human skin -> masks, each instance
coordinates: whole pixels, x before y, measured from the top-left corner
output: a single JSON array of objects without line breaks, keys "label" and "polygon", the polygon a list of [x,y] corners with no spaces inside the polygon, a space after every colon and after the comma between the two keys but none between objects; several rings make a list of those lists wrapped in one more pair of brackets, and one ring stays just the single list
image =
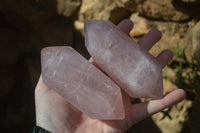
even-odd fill
[{"label": "human skin", "polygon": [[[161,99],[156,99],[141,103],[131,104],[131,98],[122,90],[122,96],[124,104],[125,112],[125,119],[121,120],[108,120],[104,121],[90,118],[78,110],[65,100],[59,95],[44,84],[41,76],[36,87],[35,92],[36,119],[36,125],[41,127],[51,132],[56,133],[123,133],[130,127],[136,123],[162,110],[179,102],[184,99],[186,95],[185,91],[181,89],[177,89],[171,92],[166,95]],[[148,51],[156,42],[160,40],[162,34],[157,30],[152,30],[148,33],[137,42],[141,46]],[[156,59],[163,67],[169,63],[173,56],[172,51],[166,50],[157,55]],[[133,24],[130,20],[126,19],[117,24],[120,30],[128,35],[133,26]],[[89,61],[93,64],[99,68],[96,64],[94,60],[90,59]]]}]

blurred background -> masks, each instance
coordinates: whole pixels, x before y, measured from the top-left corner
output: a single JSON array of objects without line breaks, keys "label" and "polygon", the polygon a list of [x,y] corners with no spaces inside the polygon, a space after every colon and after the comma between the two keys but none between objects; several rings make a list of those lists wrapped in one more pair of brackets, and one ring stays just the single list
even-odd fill
[{"label": "blurred background", "polygon": [[155,56],[164,49],[169,49],[173,51],[174,57],[170,64],[164,68],[163,72],[164,84],[164,92],[167,93],[175,89],[180,88],[186,90],[187,94],[187,98],[178,104],[152,116],[152,117],[141,122],[129,129],[128,133],[136,132],[139,133],[199,133],[200,131],[200,39],[200,0],[109,0],[0,0],[0,73],[0,129],[4,132],[19,132],[24,133],[29,131],[31,127],[35,125],[34,89],[40,74],[40,52],[43,47],[50,46],[62,46],[64,45],[71,46],[86,58],[90,57],[84,46],[84,36],[83,31],[85,19],[109,20],[116,24],[126,18],[131,19],[135,25],[130,35],[134,40],[138,40],[149,31],[155,28],[160,30],[163,35],[161,40],[149,51]]}]

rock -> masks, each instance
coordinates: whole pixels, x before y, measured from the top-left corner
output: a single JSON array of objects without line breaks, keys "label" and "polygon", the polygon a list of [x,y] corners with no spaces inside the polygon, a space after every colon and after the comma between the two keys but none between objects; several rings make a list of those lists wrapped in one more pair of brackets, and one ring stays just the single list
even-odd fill
[{"label": "rock", "polygon": [[173,0],[138,0],[134,1],[130,0],[121,0],[125,7],[129,9],[130,11],[135,12],[135,11],[139,12],[140,15],[147,17],[151,19],[155,19],[171,21],[185,21],[190,19],[190,15],[189,15],[186,13],[180,11],[175,8],[172,2]]},{"label": "rock", "polygon": [[[193,41],[193,30],[195,26],[196,23],[195,20],[191,20],[193,21],[188,22],[186,26],[185,24],[185,27],[182,33],[180,32],[176,32],[179,33],[181,38],[177,39],[179,40],[179,43],[178,44],[181,49],[185,49],[184,52],[186,60],[186,62],[191,63],[189,64],[193,64],[195,63],[196,65],[196,60],[194,60],[195,58],[195,50],[192,45],[193,44],[192,39]],[[180,23],[179,25],[181,25]],[[185,34],[182,34],[183,33]],[[176,54],[176,51],[175,52]]]},{"label": "rock", "polygon": [[57,8],[58,14],[59,14],[63,15],[67,17],[71,17],[75,15],[79,8],[81,4],[81,0],[57,0]]},{"label": "rock", "polygon": [[117,23],[124,18],[130,17],[129,16],[130,12],[126,9],[121,6],[117,1],[109,0],[102,1],[96,0],[83,0],[82,3],[79,14],[79,21],[84,21],[86,19],[106,20],[109,20],[115,23]]},{"label": "rock", "polygon": [[136,13],[133,13],[130,18],[130,20],[132,20],[134,24],[134,28],[129,32],[131,33],[129,33],[131,37],[139,37],[145,35],[149,30],[148,21],[144,18],[138,15],[140,14]]},{"label": "rock", "polygon": [[85,21],[85,44],[90,54],[96,63],[122,88],[126,91],[129,96],[136,98],[162,98],[163,94],[162,67],[157,62],[153,56],[151,55],[139,45],[136,43],[129,37],[122,32],[114,25],[110,22],[106,22],[93,20]]},{"label": "rock", "polygon": [[73,49],[70,47],[49,47],[42,50],[41,54],[42,68],[42,77],[45,84],[50,88],[54,90],[64,98],[70,103],[78,109],[90,117],[95,119],[106,120],[111,120],[124,119],[125,117],[123,103],[122,99],[121,90],[113,81],[109,79],[106,75],[85,59]]},{"label": "rock", "polygon": [[158,56],[160,52],[167,49],[171,50],[174,53],[178,52],[176,48],[178,44],[181,50],[182,49],[185,47],[184,42],[185,42],[185,38],[187,31],[188,28],[187,23],[181,23],[177,24],[176,22],[172,22],[158,21],[148,21],[149,26],[150,25],[149,29],[153,29],[155,28],[161,31],[162,33],[162,37],[160,41],[158,41],[150,51],[151,54],[155,56]]},{"label": "rock", "polygon": [[154,19],[160,19],[170,21],[185,21],[189,19],[190,17],[190,16],[184,13],[177,10],[176,9],[173,5],[172,2],[172,0],[162,1],[164,0],[148,0],[143,3],[144,4],[138,5],[137,11],[138,11],[140,15]]},{"label": "rock", "polygon": [[176,74],[174,70],[174,69],[171,68],[167,66],[165,66],[163,70],[163,82],[164,90],[164,94],[166,94],[176,89],[178,89],[178,87],[173,83],[171,82],[175,80]]},{"label": "rock", "polygon": [[185,48],[184,52],[186,59],[188,62],[189,63],[194,63],[195,55],[195,53],[192,45],[192,41],[193,37],[192,34],[192,30],[188,30],[188,32],[185,38],[183,39],[185,40],[184,43]]},{"label": "rock", "polygon": [[197,63],[200,67],[200,22],[198,22],[195,26],[193,30],[192,43],[195,54],[195,56],[197,60]]},{"label": "rock", "polygon": [[137,11],[138,5],[142,5],[146,0],[119,0],[119,3],[132,12],[136,12]]},{"label": "rock", "polygon": [[80,31],[81,34],[84,35],[84,22],[82,21],[78,21],[78,20],[74,22],[74,26],[76,30]]},{"label": "rock", "polygon": [[75,20],[74,25],[77,30],[83,30],[84,28],[84,22],[80,21],[76,21]]}]

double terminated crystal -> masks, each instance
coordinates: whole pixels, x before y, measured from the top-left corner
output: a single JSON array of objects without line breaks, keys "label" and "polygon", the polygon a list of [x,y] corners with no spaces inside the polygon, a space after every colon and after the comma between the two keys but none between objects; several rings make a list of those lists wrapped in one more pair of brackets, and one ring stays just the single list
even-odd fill
[{"label": "double terminated crystal", "polygon": [[85,44],[89,52],[96,63],[123,89],[132,97],[145,98],[161,98],[163,95],[162,70],[162,69],[153,56],[152,56],[140,46],[137,44],[129,37],[119,30],[116,26],[109,22],[98,21],[94,20],[85,21]]},{"label": "double terminated crystal", "polygon": [[91,20],[85,22],[85,42],[88,50],[95,62],[104,71],[108,74],[109,78],[70,47],[50,47],[43,49],[41,54],[42,64],[42,75],[44,83],[50,88],[54,90],[74,106],[92,118],[103,120],[111,120],[124,119],[125,116],[121,92],[119,86],[126,91],[129,95],[133,97],[154,98],[158,98],[162,97],[162,75],[161,66],[156,61],[154,57],[137,44],[130,38],[119,30],[112,23],[100,21]]},{"label": "double terminated crystal", "polygon": [[106,76],[99,70],[85,59],[73,49],[70,47],[48,47],[43,49],[41,53],[42,67],[42,77],[45,84],[50,88],[54,90],[74,106],[92,118],[105,120],[116,119],[124,119],[124,110],[120,88],[111,80]]}]

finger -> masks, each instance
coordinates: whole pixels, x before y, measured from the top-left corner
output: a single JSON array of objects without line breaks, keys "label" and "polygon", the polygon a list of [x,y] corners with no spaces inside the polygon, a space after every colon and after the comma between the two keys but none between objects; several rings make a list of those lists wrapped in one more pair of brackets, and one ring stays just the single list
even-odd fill
[{"label": "finger", "polygon": [[161,99],[148,101],[147,102],[135,104],[129,109],[130,111],[126,118],[127,123],[129,127],[138,122],[158,112],[175,104],[181,101],[185,98],[186,94],[184,90],[180,89],[178,89],[171,92],[165,96]]},{"label": "finger", "polygon": [[138,44],[140,44],[144,49],[149,50],[150,50],[155,43],[160,40],[162,35],[160,31],[156,29],[154,29],[152,30],[142,37],[138,42]]},{"label": "finger", "polygon": [[125,19],[121,21],[117,26],[120,30],[126,34],[130,34],[129,33],[133,27],[133,22],[132,21],[128,19]]},{"label": "finger", "polygon": [[173,52],[169,51],[171,50],[166,50],[162,52],[156,57],[156,58],[158,62],[158,63],[162,65],[163,68],[165,66],[172,60],[173,56]]},{"label": "finger", "polygon": [[183,100],[186,96],[186,95],[185,91],[181,89],[176,89],[178,90],[175,90],[166,95],[164,98],[157,100],[153,100],[148,102],[147,105],[147,111],[149,115],[155,114],[156,113],[175,104]]}]

